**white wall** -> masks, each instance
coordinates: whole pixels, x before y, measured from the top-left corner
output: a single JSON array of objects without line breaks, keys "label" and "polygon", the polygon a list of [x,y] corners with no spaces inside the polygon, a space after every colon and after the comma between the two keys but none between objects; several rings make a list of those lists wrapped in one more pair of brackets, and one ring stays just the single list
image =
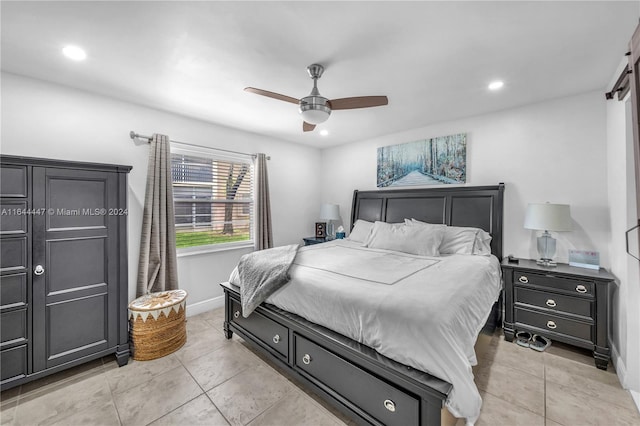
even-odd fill
[{"label": "white wall", "polygon": [[[616,370],[623,386],[633,391],[636,402],[640,408],[640,343],[638,338],[640,334],[640,312],[637,308],[640,304],[640,263],[626,253],[625,231],[635,225],[637,218],[636,199],[637,193],[634,168],[632,123],[630,96],[625,101],[611,100],[607,101],[607,149],[608,191],[610,209],[612,234],[609,248],[611,257],[611,270],[617,278],[617,286],[613,294],[613,340],[617,342],[613,356],[616,366]],[[623,60],[608,87],[612,86],[626,64]]]},{"label": "white wall", "polygon": [[[301,238],[312,234],[320,204],[318,197],[321,154],[317,149],[227,128],[69,88],[2,72],[1,154],[6,154],[83,161],[133,165],[129,178],[128,208],[129,244],[129,300],[134,299],[142,213],[147,169],[148,144],[142,143],[135,144],[129,137],[130,129],[145,135],[156,133],[168,134],[173,140],[249,153],[263,152],[272,157],[268,164],[275,245],[301,243]],[[211,303],[221,303],[221,290],[217,283],[226,280],[241,255],[250,250],[246,249],[182,257],[178,261],[180,287],[189,292],[188,305],[193,305],[194,309],[188,310],[189,314],[211,307]]]},{"label": "white wall", "polygon": [[610,266],[608,247],[610,236],[607,196],[605,102],[602,92],[594,92],[490,114],[434,125],[374,139],[323,150],[322,155],[323,178],[321,183],[323,200],[340,204],[345,228],[349,229],[352,189],[376,189],[376,152],[379,147],[457,133],[467,133],[467,185],[488,185],[505,182],[504,254],[512,253],[520,257],[537,258],[535,232],[523,228],[525,210],[528,202],[570,203],[574,230],[566,233],[554,233],[558,240],[557,260],[567,262],[569,248],[599,250],[602,265]]}]

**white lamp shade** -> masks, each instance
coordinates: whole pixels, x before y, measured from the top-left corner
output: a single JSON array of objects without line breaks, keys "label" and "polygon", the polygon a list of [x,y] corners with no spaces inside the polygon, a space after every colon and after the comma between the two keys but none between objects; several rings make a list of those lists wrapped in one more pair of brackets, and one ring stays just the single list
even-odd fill
[{"label": "white lamp shade", "polygon": [[524,227],[527,229],[554,231],[571,231],[572,227],[572,222],[570,214],[570,206],[565,204],[559,204],[541,203],[539,204],[528,204],[526,211]]},{"label": "white lamp shade", "polygon": [[339,205],[335,204],[322,204],[320,212],[320,219],[327,220],[339,220],[340,218]]}]

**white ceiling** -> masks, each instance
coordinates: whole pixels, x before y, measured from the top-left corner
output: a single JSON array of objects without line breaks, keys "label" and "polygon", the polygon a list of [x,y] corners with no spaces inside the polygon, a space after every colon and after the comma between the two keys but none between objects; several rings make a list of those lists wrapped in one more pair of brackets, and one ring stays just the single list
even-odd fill
[{"label": "white ceiling", "polygon": [[[1,2],[2,70],[55,82],[220,124],[299,143],[320,147],[361,140],[435,123],[594,90],[605,90],[622,57],[640,15],[639,1],[505,2],[145,2]],[[336,111],[313,132],[304,133],[295,105],[244,92],[243,87],[251,86],[299,98],[309,94],[312,84],[305,67],[316,62],[325,65],[325,73],[318,83],[321,94],[330,99],[353,96],[388,95],[390,105],[370,109]],[[61,48],[67,44],[81,45],[89,53],[86,61],[77,64],[61,56]],[[503,79],[506,85],[500,92],[489,92],[486,85],[494,79]],[[322,138],[317,130],[328,129],[331,135]],[[143,133],[154,129],[134,129]]]}]

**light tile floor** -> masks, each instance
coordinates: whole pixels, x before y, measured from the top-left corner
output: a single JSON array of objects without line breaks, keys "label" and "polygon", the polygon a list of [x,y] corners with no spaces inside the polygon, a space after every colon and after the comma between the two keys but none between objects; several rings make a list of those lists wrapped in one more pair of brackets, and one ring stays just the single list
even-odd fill
[{"label": "light tile floor", "polygon": [[[251,350],[237,337],[227,341],[222,334],[223,309],[187,318],[188,340],[186,345],[174,354],[152,361],[131,361],[120,369],[112,355],[1,393],[1,425],[193,425],[341,425],[353,423],[294,380],[290,379]],[[597,370],[589,353],[556,343],[541,353],[506,342],[498,331],[492,336],[481,335],[476,349],[480,365],[473,370],[484,401],[478,425],[640,425],[640,416],[629,394],[622,389],[611,366],[607,371]],[[448,418],[447,423],[463,426],[465,421]]]}]

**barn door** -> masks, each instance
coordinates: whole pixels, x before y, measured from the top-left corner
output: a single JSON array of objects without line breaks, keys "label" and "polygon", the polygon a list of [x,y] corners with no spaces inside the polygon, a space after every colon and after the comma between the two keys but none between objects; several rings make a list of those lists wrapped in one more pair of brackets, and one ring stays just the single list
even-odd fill
[{"label": "barn door", "polygon": [[631,90],[632,117],[633,133],[636,187],[636,209],[637,219],[636,226],[627,231],[627,251],[636,258],[640,258],[638,251],[638,243],[640,235],[640,196],[638,193],[640,190],[640,26],[638,26],[633,35],[630,44],[629,67],[631,74],[630,82]]}]

